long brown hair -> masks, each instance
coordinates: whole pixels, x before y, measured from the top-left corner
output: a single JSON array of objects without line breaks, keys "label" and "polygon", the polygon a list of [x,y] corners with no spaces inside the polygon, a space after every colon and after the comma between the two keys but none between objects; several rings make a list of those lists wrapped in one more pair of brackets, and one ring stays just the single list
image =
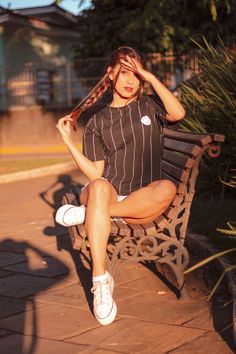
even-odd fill
[{"label": "long brown hair", "polygon": [[[120,70],[118,73],[113,83],[112,82],[109,77],[109,73],[107,72],[107,68],[110,67],[114,68],[119,63],[121,59],[126,59],[127,55],[128,56],[137,60],[144,66],[144,61],[141,55],[134,49],[126,46],[122,46],[117,49],[111,54],[110,59],[107,64],[105,69],[105,73],[104,75],[93,89],[89,93],[73,110],[70,115],[73,120],[73,125],[75,129],[76,122],[80,116],[83,111],[90,107],[98,101],[109,88],[111,89],[116,82],[119,76]],[[139,77],[140,83],[140,87],[139,91],[137,95],[141,95],[143,86],[144,84],[143,80]]]}]

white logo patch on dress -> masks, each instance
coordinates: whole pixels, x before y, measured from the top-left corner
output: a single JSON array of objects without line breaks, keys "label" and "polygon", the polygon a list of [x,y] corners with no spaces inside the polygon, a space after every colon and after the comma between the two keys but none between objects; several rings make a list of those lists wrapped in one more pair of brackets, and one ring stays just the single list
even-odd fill
[{"label": "white logo patch on dress", "polygon": [[142,124],[146,125],[150,125],[151,123],[151,122],[150,118],[146,115],[142,117],[141,120]]}]

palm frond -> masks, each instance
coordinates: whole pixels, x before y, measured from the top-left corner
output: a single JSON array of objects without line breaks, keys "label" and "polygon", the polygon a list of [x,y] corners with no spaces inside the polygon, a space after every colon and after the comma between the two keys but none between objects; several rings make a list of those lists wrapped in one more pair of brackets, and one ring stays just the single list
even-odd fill
[{"label": "palm frond", "polygon": [[234,252],[236,251],[236,248],[233,248],[231,249],[219,252],[211,256],[210,256],[203,260],[199,262],[193,266],[184,271],[184,274],[187,274],[203,266],[216,259],[229,253]]}]

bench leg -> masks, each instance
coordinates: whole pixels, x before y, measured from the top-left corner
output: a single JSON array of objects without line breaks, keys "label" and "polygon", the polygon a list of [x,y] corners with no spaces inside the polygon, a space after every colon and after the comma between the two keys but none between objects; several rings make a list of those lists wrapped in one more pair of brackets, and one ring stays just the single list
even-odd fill
[{"label": "bench leg", "polygon": [[187,291],[186,286],[184,272],[188,264],[189,260],[189,256],[187,251],[185,247],[180,247],[180,248],[176,250],[174,255],[167,255],[166,253],[165,257],[160,258],[156,261],[155,262],[156,267],[158,270],[157,264],[167,264],[172,270],[175,276],[177,282],[177,286],[179,293],[179,295],[181,300],[186,300],[190,299],[190,297]]},{"label": "bench leg", "polygon": [[[139,262],[146,261],[153,261],[160,264],[165,263],[172,269],[177,281],[177,285],[181,299],[189,299],[185,284],[184,271],[188,264],[189,256],[186,248],[179,244],[177,240],[166,237],[166,241],[159,245],[155,236],[147,236],[138,240],[125,236],[118,242],[111,245],[111,250],[107,249],[106,262],[108,271],[114,276],[117,266],[120,261],[132,262],[135,261]],[[150,244],[145,246],[143,241],[149,241]],[[175,251],[170,252],[172,247],[175,247]],[[162,250],[162,257],[159,256]]]},{"label": "bench leg", "polygon": [[180,289],[180,300],[190,300],[191,298],[186,288],[186,284],[184,282],[184,286],[183,284],[181,291]]},{"label": "bench leg", "polygon": [[184,274],[184,270],[182,269],[183,270],[178,270],[178,272],[177,274],[175,273],[178,285],[178,288],[180,292],[180,299],[183,300],[188,300],[190,299],[190,295],[188,293],[185,280]]}]

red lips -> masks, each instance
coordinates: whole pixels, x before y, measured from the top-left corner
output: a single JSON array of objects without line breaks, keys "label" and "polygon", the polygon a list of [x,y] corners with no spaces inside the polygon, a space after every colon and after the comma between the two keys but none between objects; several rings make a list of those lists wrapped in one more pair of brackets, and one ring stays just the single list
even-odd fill
[{"label": "red lips", "polygon": [[125,90],[130,93],[134,90],[133,89],[132,87],[125,87]]}]

